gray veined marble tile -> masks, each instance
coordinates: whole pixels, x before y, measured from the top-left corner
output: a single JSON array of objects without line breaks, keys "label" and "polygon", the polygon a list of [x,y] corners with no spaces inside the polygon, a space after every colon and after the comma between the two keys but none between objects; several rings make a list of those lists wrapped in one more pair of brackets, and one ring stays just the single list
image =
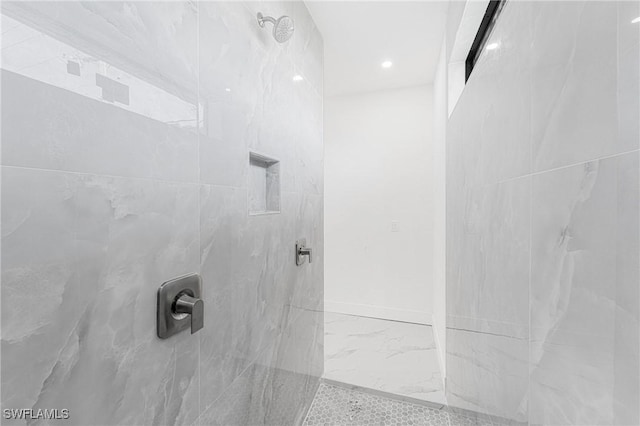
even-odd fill
[{"label": "gray veined marble tile", "polygon": [[470,188],[464,201],[464,219],[458,226],[462,227],[459,243],[460,248],[456,258],[460,265],[457,272],[457,279],[449,282],[447,291],[448,315],[512,324],[527,327],[529,320],[528,308],[529,304],[528,289],[529,281],[531,182],[531,177],[525,177],[498,184]]},{"label": "gray veined marble tile", "polygon": [[[638,379],[640,351],[638,279],[639,210],[638,179],[639,116],[638,103],[640,28],[630,23],[640,14],[638,2],[568,1],[564,2],[516,2],[507,4],[491,37],[502,44],[493,56],[487,54],[479,61],[449,121],[447,131],[447,211],[448,351],[447,376],[449,404],[536,424],[636,424],[640,421]],[[529,179],[532,193],[517,202],[520,193],[493,184],[510,184]],[[531,142],[531,168],[516,166],[524,159],[508,155],[509,148],[522,155],[526,138]],[[499,134],[502,127],[512,138],[499,154],[494,154],[501,141],[486,141],[486,135]],[[508,70],[504,85],[481,80],[495,70]],[[527,281],[526,262],[530,262],[530,285],[518,284]],[[531,119],[528,130],[523,130],[528,109]],[[480,103],[481,94],[493,102]],[[514,110],[502,111],[505,104]],[[508,387],[510,394],[499,393]]]},{"label": "gray veined marble tile", "polygon": [[[76,424],[193,424],[197,418],[220,422],[232,420],[287,424],[300,420],[322,372],[323,238],[322,156],[321,39],[305,6],[288,2],[3,2],[3,31],[3,100],[17,104],[12,110],[3,109],[3,181],[3,277],[2,302],[18,308],[3,311],[2,371],[10,362],[15,374],[3,375],[3,404],[28,407],[67,406]],[[205,328],[193,336],[185,332],[163,342],[155,337],[155,292],[159,284],[177,275],[201,271],[205,304]],[[281,213],[249,217],[247,202],[249,149],[281,161]],[[279,44],[256,24],[255,14],[262,10],[265,14],[294,16],[302,25],[297,43]],[[314,250],[314,262],[300,267],[294,265],[294,242],[305,237]],[[33,352],[44,354],[29,365],[17,363]],[[302,84],[294,85],[293,74],[298,68],[306,75]],[[28,311],[24,302],[33,300],[45,308]],[[29,380],[18,379],[29,370]]]},{"label": "gray veined marble tile", "polygon": [[177,128],[90,98],[7,71],[2,70],[2,102],[14,106],[2,109],[2,120],[3,160],[5,165],[30,167],[79,172],[97,173],[116,176],[150,178],[180,181],[197,182],[197,134],[191,130]]},{"label": "gray veined marble tile", "polygon": [[255,111],[249,126],[254,132],[254,137],[250,138],[248,142],[250,149],[276,159],[280,161],[280,167],[282,191],[291,192],[296,190],[295,184],[298,171],[295,167],[299,159],[295,136],[296,127],[294,123],[300,121],[300,112],[294,103],[294,83],[293,79],[294,71],[293,64],[289,58],[281,56],[261,74],[270,80],[264,83],[265,88],[260,95],[259,108]]},{"label": "gray veined marble tile", "polygon": [[312,262],[295,268],[294,277],[296,283],[292,288],[291,304],[293,308],[309,311],[323,312],[324,302],[324,244],[323,197],[319,195],[298,194],[294,197],[297,201],[296,206],[296,222],[294,234],[299,238],[306,238],[308,246],[312,248]]},{"label": "gray veined marble tile", "polygon": [[5,407],[43,408],[64,407],[70,410],[72,424],[117,424],[188,423],[198,415],[198,338],[186,333],[162,342],[155,334],[155,293],[158,286],[168,279],[198,270],[198,251],[197,186],[4,167],[2,179],[2,267],[2,400]]},{"label": "gray veined marble tile", "polygon": [[264,8],[264,13],[291,14],[293,2],[271,2],[267,4],[249,3],[244,7],[222,2],[202,2],[200,9],[200,25],[199,44],[200,48],[201,102],[204,113],[201,125],[201,179],[203,183],[245,186],[248,172],[247,150],[255,151],[280,161],[284,178],[282,184],[283,192],[292,190],[294,156],[292,149],[294,135],[293,130],[298,112],[292,103],[294,70],[289,43],[280,44],[271,38],[271,32],[258,26],[256,22],[256,13]]},{"label": "gray veined marble tile", "polygon": [[[304,5],[285,2],[249,3],[244,7],[236,7],[223,2],[202,2],[200,9],[200,72],[202,121],[200,125],[200,159],[201,181],[205,183],[238,186],[245,186],[247,181],[247,150],[252,150],[281,161],[282,190],[287,192],[300,191],[318,194],[322,193],[322,101],[314,82],[305,78],[301,81],[294,81],[293,77],[304,69],[310,72],[322,64],[322,49],[314,48],[309,53],[307,47],[297,45],[306,37],[311,37],[321,47],[322,43],[319,34],[312,37],[307,34],[311,31],[304,23],[311,20],[313,31],[317,32]],[[280,45],[270,38],[270,33],[255,25],[255,12],[263,9],[267,13],[291,15],[296,10],[294,18],[302,22],[292,42]],[[310,64],[301,61],[321,56]],[[300,51],[300,55],[292,55],[291,50]]]},{"label": "gray veined marble tile", "polygon": [[451,116],[461,116],[459,121],[466,144],[456,155],[458,159],[464,166],[461,178],[470,185],[490,184],[525,175],[531,172],[531,101],[532,97],[530,55],[532,41],[531,26],[531,2],[513,2],[505,5],[500,15],[500,21],[491,34],[489,42],[499,44],[497,49],[483,52],[467,83],[460,100],[456,106],[462,108]]},{"label": "gray veined marble tile", "polygon": [[314,238],[321,244],[321,230],[313,216],[320,212],[321,203],[306,204],[300,194],[283,193],[281,213],[272,215],[248,216],[246,189],[203,185],[201,191],[202,271],[206,304],[211,307],[202,335],[201,350],[203,400],[213,402],[232,381],[255,360],[259,353],[275,339],[292,318],[294,303],[297,309],[309,305],[316,307],[322,276],[322,253],[318,252],[318,261],[299,268],[294,263],[294,245],[298,230],[310,230],[307,236],[309,243]]},{"label": "gray veined marble tile", "polygon": [[631,22],[640,15],[640,3],[631,1],[616,1],[617,11],[617,37],[618,41],[617,52],[617,96],[618,118],[618,141],[622,146],[640,148],[640,26]]},{"label": "gray veined marble tile", "polygon": [[256,137],[253,122],[260,123],[260,110],[261,104],[258,99],[261,95],[263,81],[257,77],[269,64],[271,59],[257,39],[247,35],[256,35],[260,28],[256,25],[254,12],[244,5],[215,1],[199,3],[198,30],[199,53],[200,95],[199,101],[202,112],[200,126],[200,181],[206,183],[233,186],[247,186],[249,140]]},{"label": "gray veined marble tile", "polygon": [[532,48],[532,125],[534,171],[541,171],[637,149],[640,141],[627,138],[618,138],[617,69],[617,2],[581,1],[561,2],[533,2],[533,20],[534,42]]},{"label": "gray veined marble tile", "polygon": [[292,104],[296,113],[293,138],[294,162],[290,167],[292,174],[293,190],[302,193],[319,195],[323,194],[324,158],[323,131],[323,107],[322,98],[314,90],[311,84],[307,80],[295,82],[293,90],[293,97]]},{"label": "gray veined marble tile", "polygon": [[299,66],[298,71],[312,86],[314,90],[318,95],[322,96],[323,90],[323,42],[321,34],[312,19],[304,2],[302,1],[293,2],[293,16],[296,26],[296,35],[292,40],[294,62]]},{"label": "gray veined marble tile", "polygon": [[[313,398],[322,369],[322,312],[308,311],[299,311],[286,325],[277,339],[260,353],[255,362],[245,369],[201,415],[195,424],[202,425],[225,425],[256,424],[273,425],[300,424],[308,406]],[[309,333],[311,329],[319,331]]]},{"label": "gray veined marble tile", "polygon": [[638,371],[638,290],[639,246],[638,221],[640,198],[638,187],[639,154],[635,152],[599,161],[587,163],[539,175],[534,178],[531,310],[531,362],[532,366],[530,418],[533,423],[587,423],[610,424],[617,419],[638,422],[638,412],[628,411],[637,401],[639,393],[637,380],[624,380],[625,375]]},{"label": "gray veined marble tile", "polygon": [[319,380],[323,372],[324,363],[323,350],[324,346],[323,321],[324,312],[320,311],[294,308],[292,312],[291,319],[285,326],[275,343],[270,349],[272,380],[267,392],[273,395],[270,399],[264,423],[277,425],[286,424],[301,424],[308,408],[315,394]]},{"label": "gray veined marble tile", "polygon": [[[244,270],[244,266],[251,258],[250,246],[245,236],[247,232],[247,198],[246,189],[205,186],[201,186],[200,224],[201,240],[201,271],[203,282],[203,294],[207,312],[205,319],[205,326],[201,333],[200,362],[202,366],[201,377],[203,409],[213,402],[256,357],[259,349],[251,340],[251,328],[256,322],[256,310],[260,305],[254,283],[248,277]],[[262,335],[256,331],[256,339]]]},{"label": "gray veined marble tile", "polygon": [[[201,336],[201,390],[203,403],[200,423],[249,423],[288,424],[295,420],[300,403],[311,400],[310,392],[321,373],[321,322],[303,320],[322,308],[322,197],[316,184],[322,177],[321,134],[321,98],[307,96],[308,85],[296,87],[293,77],[296,66],[293,43],[277,44],[269,31],[256,26],[255,14],[259,11],[272,16],[293,15],[295,6],[290,2],[246,3],[203,2],[199,4],[200,90],[204,113],[200,129],[200,151],[202,264],[206,300],[214,309],[206,321],[211,325]],[[249,150],[278,161],[281,187],[280,213],[254,216],[248,214]],[[294,242],[305,237],[314,251],[314,262],[297,268],[294,261]],[[316,336],[309,341],[291,345],[287,336],[294,324],[297,336]],[[302,122],[306,123],[307,137],[299,137]]]},{"label": "gray veined marble tile", "polygon": [[505,418],[518,422],[526,422],[528,417],[528,339],[504,336],[447,328],[447,402],[449,406]]}]

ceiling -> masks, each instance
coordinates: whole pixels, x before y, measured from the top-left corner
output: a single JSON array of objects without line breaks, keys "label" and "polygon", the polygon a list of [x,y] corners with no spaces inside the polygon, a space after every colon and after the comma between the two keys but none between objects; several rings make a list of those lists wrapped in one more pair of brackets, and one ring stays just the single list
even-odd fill
[{"label": "ceiling", "polygon": [[[331,96],[424,84],[428,84],[433,81],[445,29],[448,1],[304,1],[324,38],[324,87],[326,96]],[[391,68],[383,69],[380,64],[386,60],[394,62]]]}]

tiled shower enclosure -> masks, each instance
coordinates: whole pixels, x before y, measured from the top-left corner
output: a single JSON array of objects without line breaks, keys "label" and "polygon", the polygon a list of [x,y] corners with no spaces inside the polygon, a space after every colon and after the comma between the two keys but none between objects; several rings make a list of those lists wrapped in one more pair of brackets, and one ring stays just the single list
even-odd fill
[{"label": "tiled shower enclosure", "polygon": [[[316,390],[323,367],[323,238],[322,39],[303,2],[8,2],[2,4],[2,408],[68,408],[69,425],[299,423]],[[156,290],[163,282],[190,272],[202,274],[205,327],[194,335],[186,331],[162,341],[156,335]],[[281,46],[255,22],[258,11],[273,16],[290,15],[297,26],[292,40]],[[277,161],[277,187],[269,174],[270,188],[251,187],[251,152]],[[314,251],[314,260],[297,268],[294,257],[295,242],[302,237]],[[269,195],[268,211],[250,213],[253,202]]]},{"label": "tiled shower enclosure", "polygon": [[447,129],[447,399],[450,405],[536,425],[640,425],[639,352],[640,322],[640,228],[640,26],[633,22],[640,14],[640,1],[507,1],[489,40],[502,48],[484,54],[471,75],[450,118]]}]

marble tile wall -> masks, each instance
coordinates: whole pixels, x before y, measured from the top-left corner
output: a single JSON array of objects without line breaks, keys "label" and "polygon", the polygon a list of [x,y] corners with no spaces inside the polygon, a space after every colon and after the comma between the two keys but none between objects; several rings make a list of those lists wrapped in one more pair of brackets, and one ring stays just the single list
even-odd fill
[{"label": "marble tile wall", "polygon": [[[72,425],[301,424],[323,371],[323,240],[322,39],[303,2],[214,2],[196,1],[148,2],[2,2],[2,256],[1,317],[2,408],[68,408]],[[156,288],[165,281],[193,271],[202,274],[206,326],[195,335],[184,332],[163,341],[156,337]],[[249,151],[279,160],[281,189],[280,214],[249,216]],[[292,15],[297,29],[291,41],[280,46],[254,19],[259,10],[268,15]],[[303,237],[314,250],[313,263],[295,267],[294,243]],[[7,425],[27,422],[3,420]]]},{"label": "marble tile wall", "polygon": [[640,15],[639,2],[559,1],[507,2],[490,37],[500,48],[484,52],[450,118],[447,131],[447,398],[450,405],[537,425],[640,424],[640,402],[640,252],[640,150],[640,24],[631,22]]},{"label": "marble tile wall", "polygon": [[333,381],[429,402],[437,406],[445,404],[444,386],[432,327],[427,325],[394,321],[329,312],[325,312],[325,367],[324,378]]}]

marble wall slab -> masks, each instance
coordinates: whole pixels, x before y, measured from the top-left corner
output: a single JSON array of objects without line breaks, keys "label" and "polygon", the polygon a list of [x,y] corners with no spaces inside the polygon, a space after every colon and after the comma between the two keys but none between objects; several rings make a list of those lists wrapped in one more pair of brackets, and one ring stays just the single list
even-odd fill
[{"label": "marble wall slab", "polygon": [[[631,404],[630,395],[638,395],[640,377],[623,382],[616,381],[616,369],[627,367],[630,374],[637,373],[638,315],[639,306],[637,289],[639,280],[638,237],[639,204],[638,200],[639,152],[619,156],[544,173],[534,178],[532,234],[531,333],[530,361],[532,369],[530,406],[533,423],[613,424],[616,409],[626,412],[621,418],[637,419],[637,406],[622,404],[615,400],[616,395]],[[624,335],[637,336],[629,341],[622,340]],[[636,416],[629,417],[632,407],[636,407]],[[600,401],[596,406],[588,401]]]},{"label": "marble wall slab", "polygon": [[99,424],[188,423],[198,416],[198,340],[182,333],[174,339],[159,340],[156,335],[155,312],[157,286],[168,278],[183,275],[199,269],[198,188],[195,184],[163,183],[156,181],[8,167],[4,167],[2,179],[2,238],[2,400],[3,408],[68,408],[72,414],[70,424]]},{"label": "marble wall slab", "polygon": [[446,397],[450,407],[468,410],[512,420],[518,423],[526,423],[528,418],[527,403],[528,379],[528,339],[452,328],[447,329],[447,371],[451,368],[452,372],[447,374]]},{"label": "marble wall slab", "polygon": [[481,56],[448,123],[447,142],[447,396],[449,404],[531,424],[638,424],[640,420],[640,299],[639,292],[640,250],[639,129],[640,25],[631,22],[640,15],[638,2],[567,1],[563,2],[507,2],[490,37],[500,47]]},{"label": "marble wall slab", "polygon": [[[323,313],[306,310],[295,310],[292,315],[293,319],[273,344],[263,350],[256,360],[232,383],[228,390],[209,407],[196,421],[195,425],[232,425],[243,424],[254,425],[261,424],[277,426],[291,424],[301,424],[314,396],[319,383],[317,377],[322,374],[322,360],[316,348],[323,346],[322,325]],[[320,330],[320,334],[310,334],[309,329]],[[300,353],[305,353],[307,357],[301,357]]]},{"label": "marble wall slab", "polygon": [[542,171],[632,150],[638,149],[638,139],[617,137],[618,110],[617,105],[617,26],[631,26],[631,21],[618,23],[617,10],[625,2],[568,2],[535,2],[532,7],[533,42],[531,46],[532,92],[532,148],[535,171]]},{"label": "marble wall slab", "polygon": [[[71,424],[293,424],[301,422],[323,372],[323,252],[322,39],[303,2],[91,2],[2,2],[2,72],[2,408],[69,408]],[[206,326],[194,335],[184,332],[163,341],[156,337],[155,310],[157,286],[171,278],[193,272],[202,274]],[[281,199],[280,214],[248,215],[249,150],[280,161]],[[254,19],[259,10],[266,15],[291,15],[297,23],[292,41],[279,45]],[[313,248],[314,262],[296,267],[293,244],[301,237]]]},{"label": "marble wall slab", "polygon": [[531,203],[530,192],[531,180],[528,176],[496,184],[469,188],[462,205],[461,237],[458,251],[455,255],[459,262],[456,277],[456,286],[451,288],[447,300],[448,306],[447,313],[450,317],[483,319],[490,323],[505,323],[527,327],[529,322],[528,303],[530,231],[530,217]]},{"label": "marble wall slab", "polygon": [[431,326],[328,312],[325,315],[325,379],[411,398],[437,404],[445,404],[443,383],[433,331]]}]

